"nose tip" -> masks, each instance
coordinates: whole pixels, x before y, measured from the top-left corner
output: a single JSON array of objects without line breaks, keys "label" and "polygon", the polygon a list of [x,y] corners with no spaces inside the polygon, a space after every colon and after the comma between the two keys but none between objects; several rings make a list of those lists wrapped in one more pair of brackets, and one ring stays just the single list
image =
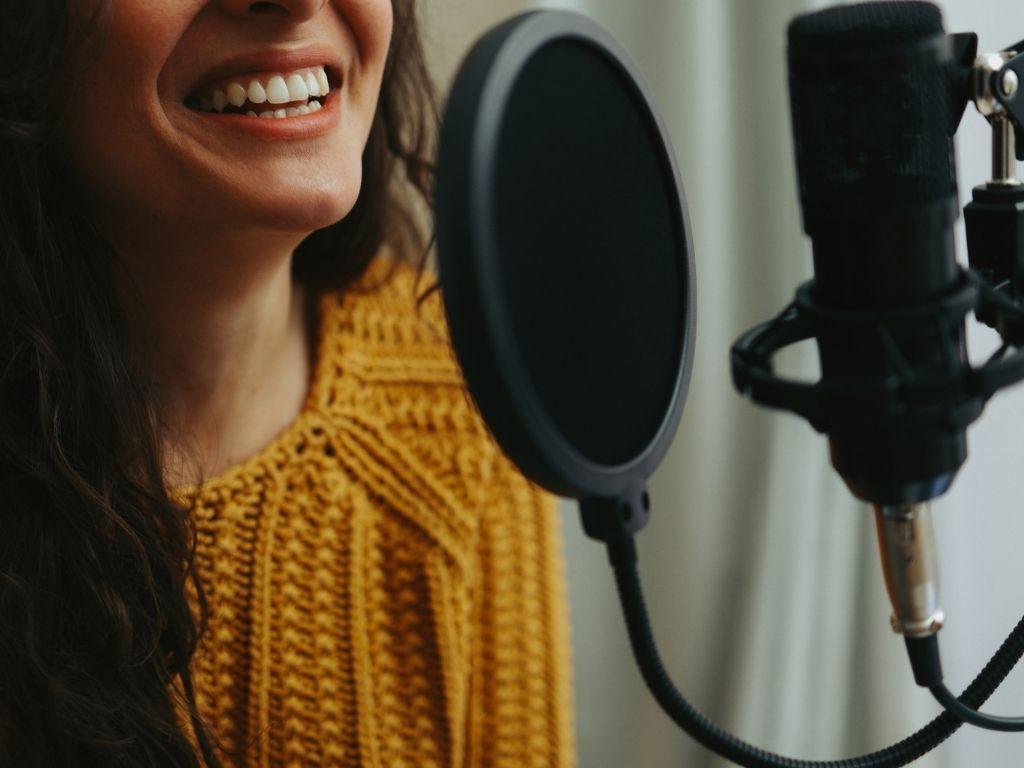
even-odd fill
[{"label": "nose tip", "polygon": [[220,0],[220,4],[224,11],[235,16],[247,18],[275,17],[286,18],[296,21],[303,21],[313,17],[321,10],[328,0]]}]

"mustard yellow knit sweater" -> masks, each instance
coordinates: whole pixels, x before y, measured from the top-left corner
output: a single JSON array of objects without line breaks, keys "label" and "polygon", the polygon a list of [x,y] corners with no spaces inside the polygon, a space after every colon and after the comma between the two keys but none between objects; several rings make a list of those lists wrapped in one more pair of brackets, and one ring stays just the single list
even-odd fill
[{"label": "mustard yellow knit sweater", "polygon": [[[432,293],[416,316],[415,297],[434,281],[429,270],[414,289],[415,269],[401,264],[391,281],[371,293],[326,294],[317,307],[317,342],[312,386],[300,416],[259,453],[202,484],[174,489],[182,500],[197,490],[198,569],[211,605],[210,629],[192,664],[199,710],[224,747],[234,753],[224,764],[249,768],[361,767],[366,768],[528,768],[575,764],[567,606],[556,499],[526,480],[496,446],[471,400],[450,346],[440,292]],[[378,283],[391,265],[383,251],[366,273],[365,284]]]}]

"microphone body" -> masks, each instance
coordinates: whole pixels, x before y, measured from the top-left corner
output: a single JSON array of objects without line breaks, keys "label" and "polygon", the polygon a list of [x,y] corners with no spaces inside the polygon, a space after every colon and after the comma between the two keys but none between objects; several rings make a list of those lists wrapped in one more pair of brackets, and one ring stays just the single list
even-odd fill
[{"label": "microphone body", "polygon": [[[950,316],[942,303],[963,284],[956,260],[953,227],[958,213],[950,81],[951,53],[938,10],[927,2],[882,2],[838,7],[796,18],[789,28],[788,42],[791,112],[804,227],[812,242],[815,279],[811,295],[819,315],[816,335],[823,380],[869,387],[891,383],[897,388],[912,381],[957,370],[967,364],[963,317]],[[867,407],[836,415],[829,436],[831,462],[856,497],[875,504],[902,505],[926,501],[946,491],[967,455],[965,429],[933,418],[942,401],[910,405],[900,413],[879,415]]]}]

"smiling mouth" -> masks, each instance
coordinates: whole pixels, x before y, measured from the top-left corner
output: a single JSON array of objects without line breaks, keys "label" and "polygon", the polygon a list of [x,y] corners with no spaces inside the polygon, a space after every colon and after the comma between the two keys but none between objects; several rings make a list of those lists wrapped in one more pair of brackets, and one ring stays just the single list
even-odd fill
[{"label": "smiling mouth", "polygon": [[261,75],[230,78],[199,88],[185,99],[185,106],[200,112],[245,115],[255,118],[288,118],[311,114],[320,110],[333,85],[337,86],[337,81],[326,65],[299,69],[287,72],[269,73]]}]

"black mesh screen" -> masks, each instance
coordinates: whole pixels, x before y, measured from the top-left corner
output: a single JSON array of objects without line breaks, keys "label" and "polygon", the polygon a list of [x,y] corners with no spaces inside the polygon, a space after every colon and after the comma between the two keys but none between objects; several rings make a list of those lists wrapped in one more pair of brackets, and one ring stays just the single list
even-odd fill
[{"label": "black mesh screen", "polygon": [[521,356],[548,415],[572,445],[588,459],[609,466],[634,459],[651,442],[669,407],[680,362],[685,307],[681,265],[683,250],[675,192],[661,140],[646,109],[615,66],[594,49],[579,42],[559,41],[544,46],[523,70],[512,93],[499,139],[496,215],[501,278]]},{"label": "black mesh screen", "polygon": [[797,17],[788,30],[789,87],[801,199],[809,229],[817,217],[855,215],[867,209],[885,208],[889,204],[930,202],[955,193],[956,184],[951,135],[951,86],[948,54],[939,9],[926,2],[879,2],[843,6]]},{"label": "black mesh screen", "polygon": [[926,2],[896,2],[886,0],[882,2],[856,3],[838,6],[799,16],[790,23],[788,35],[791,49],[798,53],[822,50],[827,46],[833,51],[848,52],[853,50],[876,51],[892,47],[904,47],[943,33],[941,12],[934,4]]}]

